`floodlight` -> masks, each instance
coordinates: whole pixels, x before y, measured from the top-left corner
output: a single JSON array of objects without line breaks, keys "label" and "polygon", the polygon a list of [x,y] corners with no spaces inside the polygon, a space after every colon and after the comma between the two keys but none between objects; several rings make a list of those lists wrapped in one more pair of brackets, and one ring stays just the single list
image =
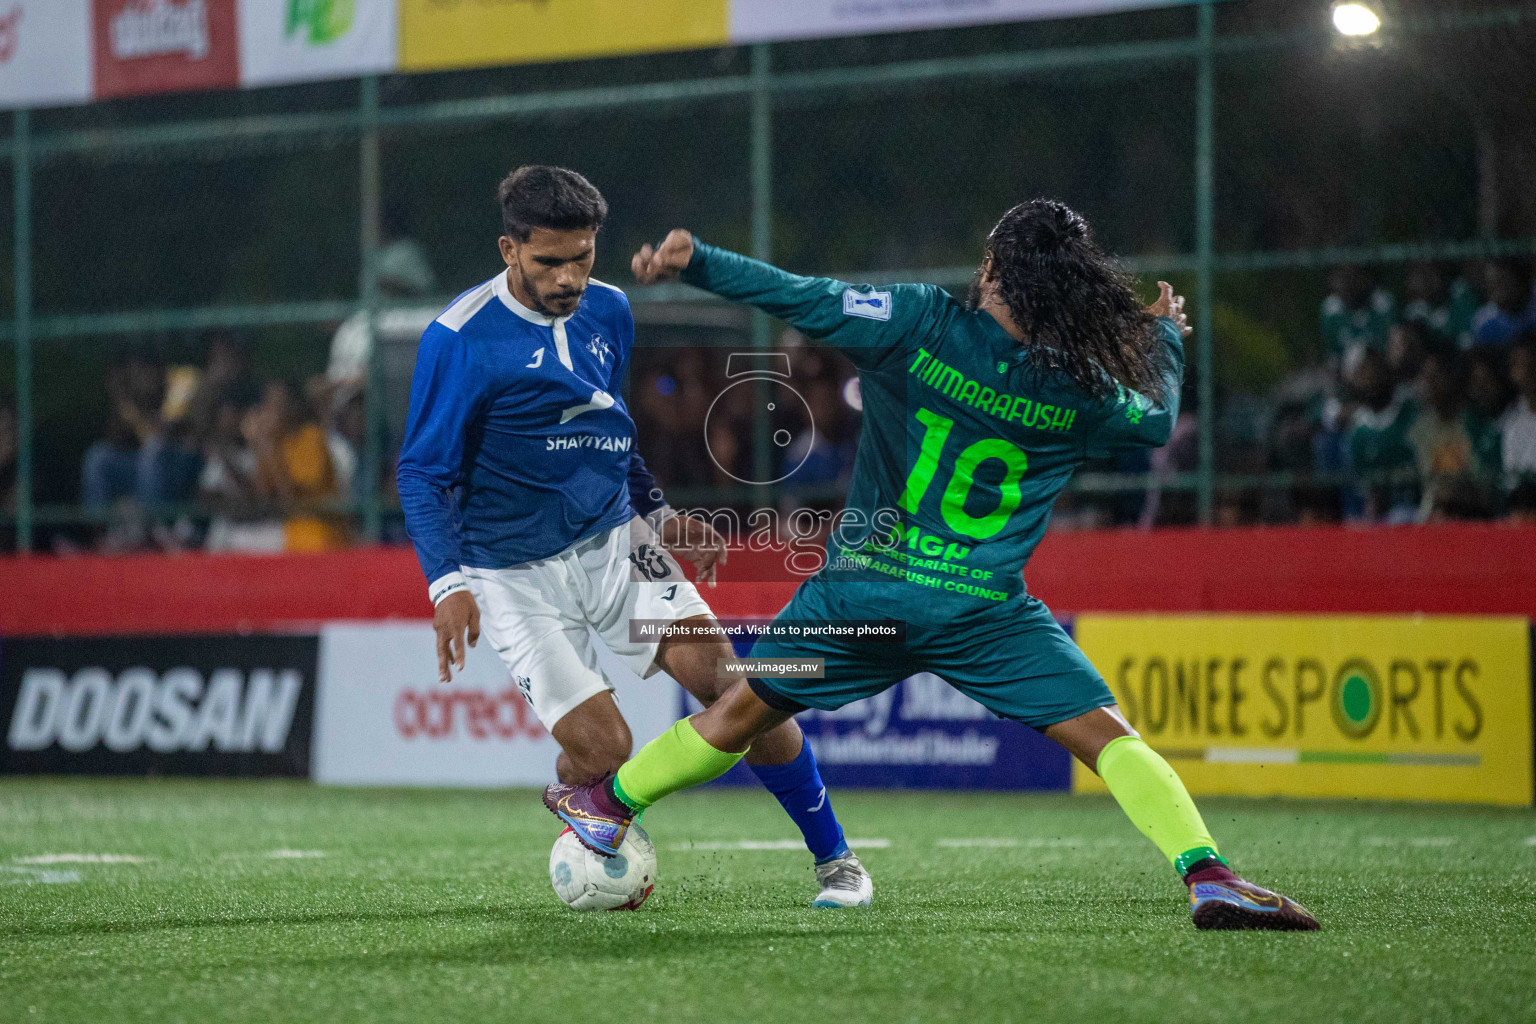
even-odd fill
[{"label": "floodlight", "polygon": [[1366,36],[1374,33],[1381,27],[1381,18],[1369,5],[1357,2],[1341,2],[1334,5],[1332,9],[1332,20],[1337,31],[1346,36]]}]

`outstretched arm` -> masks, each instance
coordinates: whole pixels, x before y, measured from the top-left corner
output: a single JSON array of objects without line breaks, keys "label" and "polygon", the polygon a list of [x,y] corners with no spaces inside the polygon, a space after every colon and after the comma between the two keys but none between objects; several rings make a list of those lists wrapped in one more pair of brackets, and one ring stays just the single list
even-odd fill
[{"label": "outstretched arm", "polygon": [[880,290],[831,278],[794,275],[763,262],[699,242],[686,230],[674,228],[659,247],[645,246],[632,258],[632,270],[642,285],[678,279],[731,300],[749,303],[811,337],[838,345],[860,368],[870,368],[882,362],[890,353],[903,351],[919,342],[933,325],[944,298],[940,290],[930,285],[894,285]]}]

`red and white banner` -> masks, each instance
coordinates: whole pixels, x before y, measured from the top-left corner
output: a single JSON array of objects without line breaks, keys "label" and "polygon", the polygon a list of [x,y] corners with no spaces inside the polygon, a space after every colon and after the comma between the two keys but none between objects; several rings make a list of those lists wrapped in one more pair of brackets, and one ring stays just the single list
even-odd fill
[{"label": "red and white banner", "polygon": [[[395,72],[402,68],[401,35],[409,30],[407,69],[430,72],[473,64],[542,59],[549,47],[514,41],[469,55],[448,36],[486,28],[481,22],[546,16],[544,0],[477,0],[490,14],[463,14],[461,0],[403,0],[369,0],[0,0],[0,109],[72,104],[116,97],[297,82]],[[604,41],[593,52],[615,54],[710,45],[862,34],[1086,15],[1175,4],[1193,0],[674,0],[691,18],[680,34],[642,4],[607,3],[621,14],[587,11],[595,5],[573,1],[561,4],[562,18],[575,18],[573,32],[597,33]],[[623,25],[638,18],[645,31],[624,33]]]},{"label": "red and white banner", "polygon": [[398,0],[269,0],[260,3],[242,2],[239,7],[239,34],[241,85],[254,86],[393,72],[398,63]]},{"label": "red and white banner", "polygon": [[96,97],[101,98],[234,87],[240,83],[235,0],[94,0],[92,25]]},{"label": "red and white banner", "polygon": [[[350,785],[466,786],[542,786],[554,780],[558,744],[545,732],[487,640],[469,651],[465,668],[447,685],[438,681],[434,631],[429,623],[330,624],[321,629],[312,777],[320,783]],[[598,643],[598,659],[633,734],[636,749],[671,725],[678,717],[679,691],[675,683],[660,673],[646,680],[637,679]]]},{"label": "red and white banner", "polygon": [[91,0],[0,0],[0,100],[6,108],[74,104],[92,99],[90,36]]}]

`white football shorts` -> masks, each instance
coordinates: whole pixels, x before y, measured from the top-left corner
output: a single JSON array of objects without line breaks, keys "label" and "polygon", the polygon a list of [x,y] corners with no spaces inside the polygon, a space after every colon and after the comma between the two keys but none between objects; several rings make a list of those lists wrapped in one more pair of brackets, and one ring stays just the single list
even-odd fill
[{"label": "white football shorts", "polygon": [[461,568],[479,608],[482,634],[492,645],[545,728],[552,728],[563,716],[593,695],[613,688],[598,666],[589,625],[620,660],[642,678],[654,673],[659,640],[631,641],[630,620],[678,620],[712,613],[671,554],[661,547],[656,534],[645,518],[634,517],[628,523],[579,542],[557,555],[504,569]]}]

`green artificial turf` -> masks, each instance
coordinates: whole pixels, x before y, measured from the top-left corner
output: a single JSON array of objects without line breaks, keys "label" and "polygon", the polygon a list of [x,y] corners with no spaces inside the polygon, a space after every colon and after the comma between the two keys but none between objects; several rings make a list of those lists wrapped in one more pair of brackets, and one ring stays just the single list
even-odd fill
[{"label": "green artificial turf", "polygon": [[[1324,922],[1320,934],[1196,933],[1169,867],[1107,799],[839,791],[833,796],[851,838],[889,840],[861,851],[876,880],[876,906],[869,911],[813,911],[810,863],[804,852],[689,849],[682,845],[793,838],[793,828],[766,793],[750,790],[680,794],[646,814],[660,853],[660,886],[639,913],[575,914],[556,902],[547,882],[547,856],[556,828],[533,792],[342,790],[287,783],[23,780],[0,783],[0,1021],[574,1021],[771,1021],[789,1024],[854,1021],[1349,1021],[1504,1021],[1536,1019],[1536,815],[1531,812],[1411,805],[1203,800],[1212,829],[1240,872],[1298,898]],[[129,856],[138,862],[73,861],[58,855]]]}]

